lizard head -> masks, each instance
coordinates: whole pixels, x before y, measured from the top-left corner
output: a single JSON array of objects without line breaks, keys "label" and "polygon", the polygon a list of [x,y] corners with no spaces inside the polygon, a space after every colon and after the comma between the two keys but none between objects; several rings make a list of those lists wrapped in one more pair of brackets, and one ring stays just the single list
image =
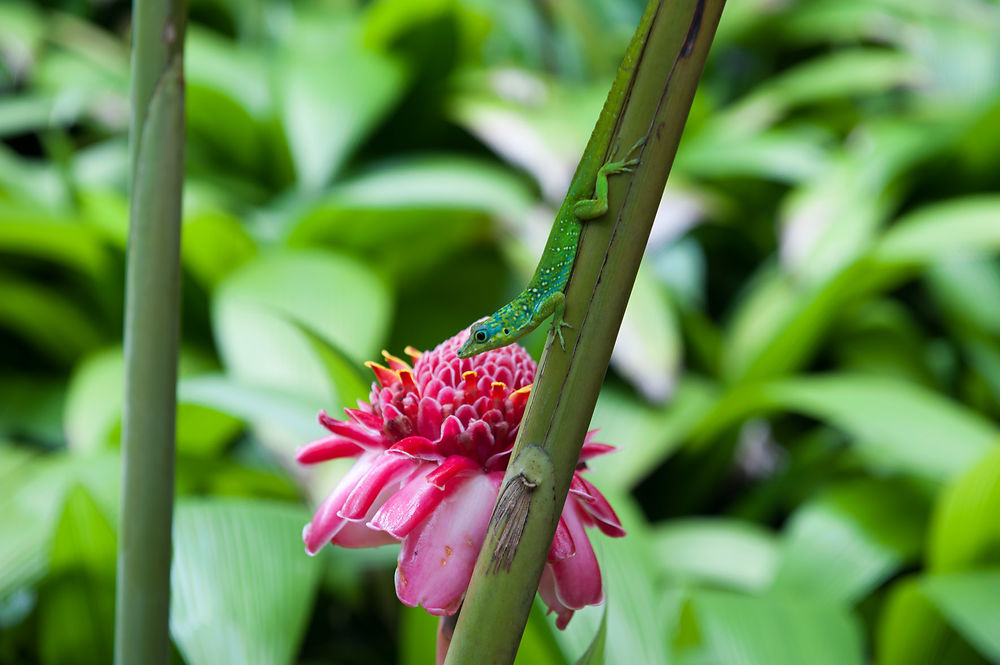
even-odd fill
[{"label": "lizard head", "polygon": [[512,333],[511,327],[505,324],[494,316],[479,320],[470,326],[468,339],[457,352],[458,358],[466,358],[474,356],[480,353],[505,346],[513,342],[516,338]]}]

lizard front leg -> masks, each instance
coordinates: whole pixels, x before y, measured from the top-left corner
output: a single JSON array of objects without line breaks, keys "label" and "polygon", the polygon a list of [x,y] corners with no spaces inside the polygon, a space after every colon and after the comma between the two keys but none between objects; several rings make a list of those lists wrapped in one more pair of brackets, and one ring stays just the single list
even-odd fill
[{"label": "lizard front leg", "polygon": [[538,325],[552,314],[552,321],[550,332],[554,332],[558,337],[562,349],[565,350],[565,345],[561,329],[563,326],[572,328],[573,326],[563,320],[563,316],[565,304],[565,297],[562,291],[557,291],[550,294],[543,299],[536,308],[531,318],[534,325]]}]

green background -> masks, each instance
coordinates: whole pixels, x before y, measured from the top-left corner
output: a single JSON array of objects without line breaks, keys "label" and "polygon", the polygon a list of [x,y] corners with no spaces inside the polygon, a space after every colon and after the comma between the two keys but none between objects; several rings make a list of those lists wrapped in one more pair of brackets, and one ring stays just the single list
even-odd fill
[{"label": "green background", "polygon": [[[1000,662],[1000,4],[986,0],[730,0],[708,60],[594,418],[600,439],[622,449],[593,463],[592,479],[608,495],[630,534],[623,541],[594,536],[607,588],[606,662],[693,665],[928,665]],[[314,417],[366,398],[371,377],[362,363],[410,345],[429,349],[516,294],[530,273],[642,6],[618,0],[389,0],[380,2],[191,0],[186,59],[187,121],[181,368],[171,628],[177,663],[427,663],[432,657],[436,618],[398,604],[392,585],[393,548],[303,555],[300,529],[346,467],[296,468],[293,450],[322,433]],[[0,663],[110,663],[112,655],[122,366],[121,339],[126,234],[129,5],[121,2],[7,0],[0,5]],[[535,607],[519,657],[520,663],[572,663],[588,647],[605,610],[580,611],[563,633]],[[537,357],[543,337],[536,333],[524,342]]]}]

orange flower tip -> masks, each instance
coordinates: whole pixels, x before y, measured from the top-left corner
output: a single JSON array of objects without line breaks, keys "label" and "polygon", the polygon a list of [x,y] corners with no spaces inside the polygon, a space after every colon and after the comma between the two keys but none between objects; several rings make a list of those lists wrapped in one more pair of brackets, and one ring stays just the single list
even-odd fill
[{"label": "orange flower tip", "polygon": [[373,361],[367,361],[364,365],[374,372],[379,383],[384,387],[391,385],[397,381],[399,377],[396,372]]},{"label": "orange flower tip", "polygon": [[409,345],[404,348],[404,353],[410,357],[414,360],[419,359],[424,353],[420,351]]},{"label": "orange flower tip", "polygon": [[399,370],[412,370],[411,366],[405,361],[391,354],[387,350],[383,350],[382,354],[391,369],[398,371]]},{"label": "orange flower tip", "polygon": [[420,393],[414,379],[412,372],[408,369],[400,369],[397,373],[405,390],[409,392]]},{"label": "orange flower tip", "polygon": [[528,384],[530,385],[521,388],[513,392],[508,396],[512,404],[516,409],[526,403],[530,395],[530,392],[533,384]]},{"label": "orange flower tip", "polygon": [[496,399],[502,399],[505,395],[507,388],[506,384],[502,382],[491,382],[491,398]]}]

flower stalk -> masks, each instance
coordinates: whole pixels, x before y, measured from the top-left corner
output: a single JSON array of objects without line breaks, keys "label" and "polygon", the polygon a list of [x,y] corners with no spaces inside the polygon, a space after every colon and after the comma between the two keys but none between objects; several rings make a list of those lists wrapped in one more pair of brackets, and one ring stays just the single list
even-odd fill
[{"label": "flower stalk", "polygon": [[[446,665],[512,664],[521,637],[617,335],[664,186],[725,0],[651,0],[630,46],[563,205],[588,196],[597,171],[620,146],[631,146],[645,136],[633,178],[611,178],[608,215],[585,224],[566,296],[565,320],[574,327],[564,330],[565,353],[551,333],[499,497],[520,483],[519,498],[526,505],[516,513],[496,508],[447,654]],[[509,552],[509,561],[497,566],[497,552]],[[512,516],[522,522],[511,529]]]},{"label": "flower stalk", "polygon": [[122,432],[122,500],[119,527],[115,643],[116,664],[166,665],[170,660],[169,621],[169,587],[174,470],[176,386],[179,322],[181,196],[183,172],[184,110],[182,53],[186,14],[184,0],[134,0],[130,145],[130,222],[127,258],[126,301],[124,340],[125,380]]}]

